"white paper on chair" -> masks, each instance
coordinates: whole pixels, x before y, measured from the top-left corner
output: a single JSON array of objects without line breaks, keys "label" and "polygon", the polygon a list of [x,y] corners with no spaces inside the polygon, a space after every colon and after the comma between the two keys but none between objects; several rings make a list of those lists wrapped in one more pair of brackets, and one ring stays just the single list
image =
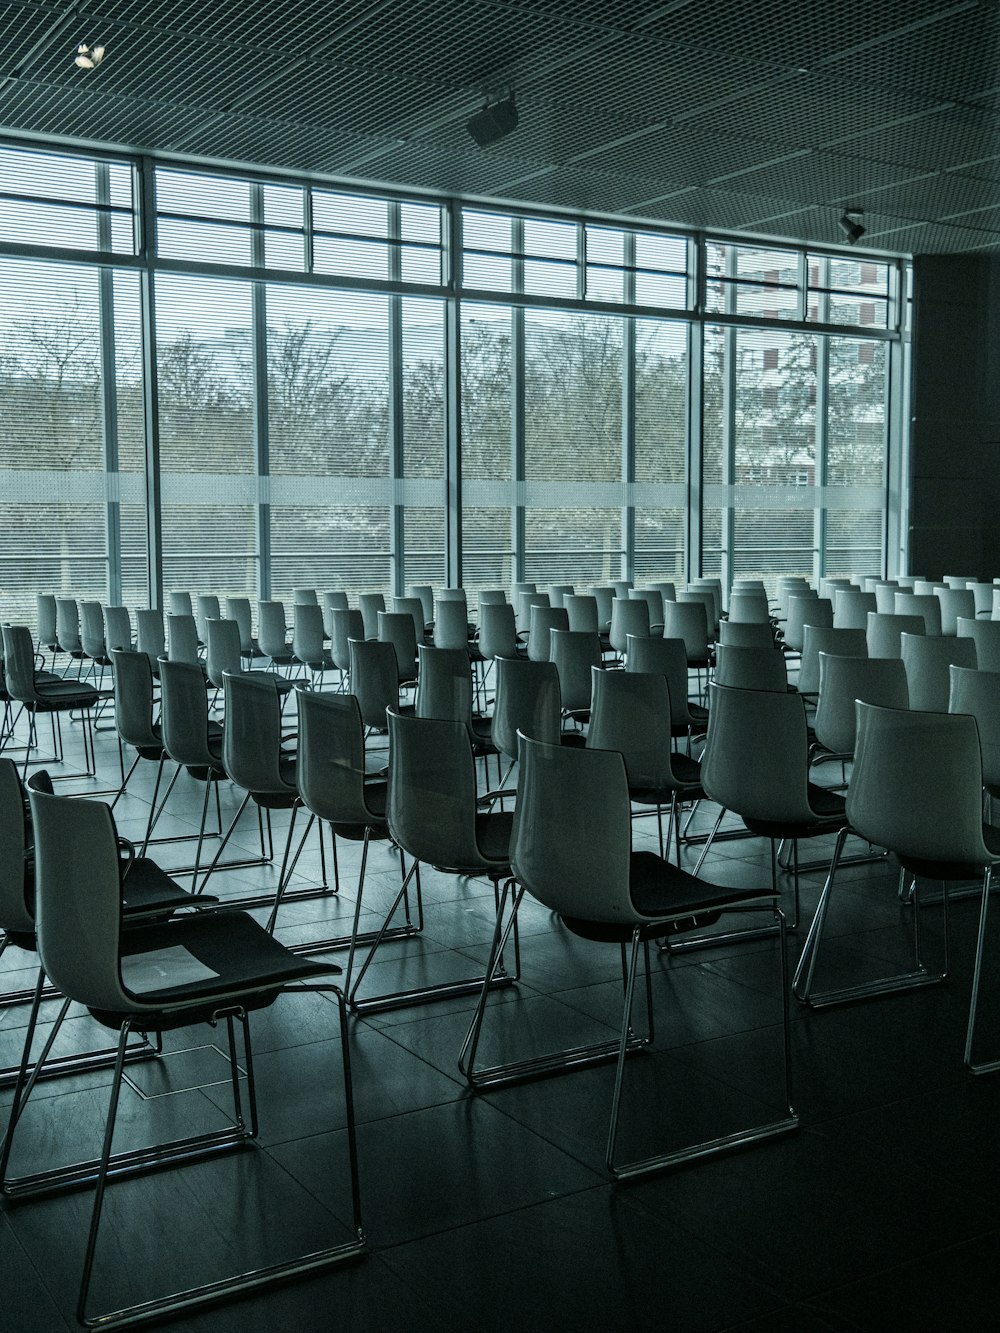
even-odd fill
[{"label": "white paper on chair", "polygon": [[166,988],[185,985],[216,978],[220,975],[204,964],[187,949],[181,946],[173,946],[134,955],[127,955],[121,958],[122,980],[126,989],[134,994],[141,994]]}]

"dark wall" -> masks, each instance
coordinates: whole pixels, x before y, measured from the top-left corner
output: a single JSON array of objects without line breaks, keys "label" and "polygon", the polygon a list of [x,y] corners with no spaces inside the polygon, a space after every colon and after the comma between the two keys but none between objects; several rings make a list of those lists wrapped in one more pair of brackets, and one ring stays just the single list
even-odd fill
[{"label": "dark wall", "polygon": [[932,578],[954,573],[983,578],[1000,577],[1000,258],[932,255],[914,258],[915,284],[911,443],[910,572]]}]

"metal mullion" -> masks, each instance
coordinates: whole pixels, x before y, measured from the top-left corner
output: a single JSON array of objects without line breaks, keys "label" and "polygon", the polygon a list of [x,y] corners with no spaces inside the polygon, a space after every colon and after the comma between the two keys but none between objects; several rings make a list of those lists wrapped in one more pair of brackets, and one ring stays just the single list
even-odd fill
[{"label": "metal mullion", "polygon": [[155,297],[156,214],[155,169],[152,159],[143,157],[139,169],[139,207],[137,221],[139,232],[139,257],[143,264],[140,285],[141,339],[145,448],[145,466],[148,598],[150,607],[162,607],[163,601],[162,485],[161,476]]},{"label": "metal mullion", "polygon": [[[700,576],[703,560],[704,523],[703,519],[705,324],[702,318],[693,318],[688,321],[686,330],[687,390],[685,405],[685,438],[687,442],[685,465],[685,506],[684,549],[680,555],[686,581],[695,576]],[[688,244],[689,296],[694,311],[700,314],[705,308],[706,271],[704,234]]]},{"label": "metal mullion", "polygon": [[[636,355],[637,333],[635,319],[627,317],[623,319],[622,368],[622,431],[621,435],[623,496],[621,545],[624,559],[623,577],[630,580],[635,578],[635,510],[634,501],[636,473]],[[635,235],[629,230],[624,236],[624,254],[627,264],[635,264]],[[626,268],[623,290],[626,299],[634,301],[635,274]]]},{"label": "metal mullion", "polygon": [[[256,530],[258,598],[265,601],[271,599],[273,586],[271,525],[269,409],[267,313],[267,291],[264,282],[254,281],[251,288],[251,337],[253,368],[253,420],[257,475]],[[250,188],[251,216],[262,223],[264,213],[263,186],[255,182]],[[263,268],[265,255],[265,234],[261,227],[252,234],[252,253],[255,265]]]},{"label": "metal mullion", "polygon": [[[814,430],[814,483],[820,502],[815,506],[813,524],[813,576],[816,581],[827,574],[826,545],[827,523],[826,507],[823,502],[828,473],[829,425],[829,395],[830,347],[829,336],[817,334],[815,423]],[[818,312],[826,323],[829,313],[829,293],[818,293]],[[827,257],[817,257],[821,278],[828,279],[829,271]]]},{"label": "metal mullion", "polygon": [[448,230],[445,250],[448,284],[457,292],[446,300],[444,309],[445,357],[445,469],[446,493],[445,526],[445,573],[448,586],[461,586],[463,581],[462,416],[461,351],[461,303],[457,293],[461,283],[461,208],[454,200],[443,214]]},{"label": "metal mullion", "polygon": [[[122,600],[121,520],[116,351],[114,316],[114,275],[112,269],[102,268],[98,274],[98,330],[101,373],[102,408],[101,421],[103,438],[106,493],[107,586],[110,603],[117,606]],[[95,167],[96,193],[99,201],[108,200],[110,193],[109,169],[106,163],[96,163]],[[111,249],[111,232],[110,217],[104,211],[98,215],[98,243],[102,249]]]},{"label": "metal mullion", "polygon": [[[511,348],[511,405],[512,495],[511,533],[512,555],[512,582],[523,581],[525,577],[526,531],[524,498],[526,474],[525,408],[525,313],[522,305],[512,307]],[[512,262],[512,284],[516,291],[523,291],[524,279],[524,259],[514,258]],[[515,217],[512,221],[512,240],[514,250],[523,250],[523,220]]]},{"label": "metal mullion", "polygon": [[[389,365],[389,422],[392,495],[390,518],[391,584],[393,595],[402,596],[405,592],[405,449],[404,426],[402,297],[394,293],[388,297]],[[399,202],[390,202],[388,209],[389,250],[388,255],[390,280],[401,281],[401,216]]]}]

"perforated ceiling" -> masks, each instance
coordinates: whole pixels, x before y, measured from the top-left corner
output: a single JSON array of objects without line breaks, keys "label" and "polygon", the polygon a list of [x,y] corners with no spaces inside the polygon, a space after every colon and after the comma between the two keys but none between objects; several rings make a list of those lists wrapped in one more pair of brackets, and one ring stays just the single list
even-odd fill
[{"label": "perforated ceiling", "polygon": [[[213,6],[201,0],[104,0],[75,4],[0,1],[0,133],[327,175],[506,201],[830,243],[843,240],[836,221],[845,205],[865,209],[863,247],[906,252],[1000,251],[1000,0],[881,0],[867,7],[850,0],[313,0],[307,6],[257,0]],[[489,148],[476,147],[464,128],[471,113],[513,87],[521,117],[517,130]],[[104,42],[108,54],[99,69],[85,73],[72,62],[79,41]]]}]

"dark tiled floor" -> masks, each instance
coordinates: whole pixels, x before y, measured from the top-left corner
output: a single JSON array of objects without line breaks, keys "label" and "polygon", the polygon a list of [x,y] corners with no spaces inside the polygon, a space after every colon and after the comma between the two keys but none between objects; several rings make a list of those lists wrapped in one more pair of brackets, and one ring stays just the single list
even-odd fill
[{"label": "dark tiled floor", "polygon": [[[973,899],[953,903],[953,975],[947,986],[816,1014],[793,1005],[792,1041],[799,1134],[631,1185],[610,1185],[603,1164],[612,1071],[602,1068],[481,1095],[469,1094],[456,1067],[475,996],[352,1020],[352,1050],[368,1254],[359,1264],[173,1324],[199,1333],[346,1330],[580,1329],[768,1330],[778,1333],[1000,1327],[1000,1075],[972,1078],[961,1063],[978,905]],[[323,995],[286,997],[252,1019],[262,1133],[258,1150],[112,1186],[95,1281],[95,1299],[106,1307],[347,1237],[345,1136],[335,1008]],[[775,1115],[780,1059],[776,945],[765,939],[722,948],[653,956],[656,1049],[630,1061],[623,1148],[644,1151]],[[486,1060],[613,1035],[618,1020],[620,961],[616,951],[571,938],[542,908],[526,902],[522,922],[522,981],[491,1000],[481,1053]],[[14,1333],[75,1327],[73,1308],[91,1196],[85,1193],[3,1207],[0,1213],[0,1324]],[[170,1059],[133,1067],[121,1108],[120,1146],[215,1127],[228,1103],[221,1034],[198,1029],[170,1036]],[[365,984],[371,990],[473,973],[485,958],[492,927],[492,889],[425,870],[424,937],[388,944]],[[873,865],[846,868],[832,915],[823,983],[881,975],[906,949],[911,909],[898,904],[893,873]],[[97,1152],[109,1075],[99,1072],[40,1084],[19,1129],[17,1172]],[[291,903],[283,909],[278,933],[289,942],[345,930],[352,917],[359,847],[340,849],[341,897]],[[767,882],[767,846],[742,839],[720,844],[707,863],[707,876],[732,885]],[[372,847],[364,922],[372,925],[394,892],[399,868],[386,844]],[[116,812],[122,833],[140,836],[152,786],[152,766],[142,765]],[[218,874],[211,887],[225,897],[274,886],[273,867]],[[190,831],[200,812],[201,790],[184,776],[164,830]],[[27,1012],[0,1009],[0,1063],[17,1060]],[[81,1013],[60,1039],[60,1050],[107,1038]],[[11,949],[2,960],[6,983],[31,982],[31,960]],[[298,863],[299,886],[321,882],[315,840]],[[819,871],[803,876],[803,922],[808,923],[823,877]],[[923,910],[928,950],[940,946],[940,908]],[[157,849],[165,866],[189,860],[192,843]],[[107,733],[98,738],[104,779],[117,761]],[[989,1004],[983,1021],[1000,1046],[1000,1006]],[[636,825],[639,844],[653,840],[649,820]],[[804,930],[789,939],[792,963]]]}]

